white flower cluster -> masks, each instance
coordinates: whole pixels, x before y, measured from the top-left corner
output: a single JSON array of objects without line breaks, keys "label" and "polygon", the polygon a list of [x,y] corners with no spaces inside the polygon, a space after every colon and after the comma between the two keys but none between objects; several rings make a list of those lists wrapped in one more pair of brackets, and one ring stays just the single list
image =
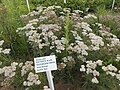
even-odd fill
[{"label": "white flower cluster", "polygon": [[101,66],[102,70],[103,68],[103,71],[105,71],[107,75],[112,75],[110,76],[116,77],[116,79],[120,80],[120,70],[119,70],[114,66],[112,64],[106,65],[108,66],[104,66],[103,67],[102,64],[103,61],[99,60],[95,62],[94,60],[94,62],[90,61],[86,61],[86,67],[85,65],[81,65],[80,71],[82,72],[86,72],[87,74],[91,74],[95,77],[91,80],[93,84],[94,83],[99,83],[98,79],[96,78],[101,74],[96,70],[95,70],[97,66]]},{"label": "white flower cluster", "polygon": [[63,63],[58,64],[58,70],[64,69],[66,66],[66,64],[62,62]]},{"label": "white flower cluster", "polygon": [[111,64],[106,67],[104,66],[101,68],[105,71],[110,71],[117,72],[117,68]]},{"label": "white flower cluster", "polygon": [[115,46],[120,46],[120,41],[117,37],[114,37],[109,39],[111,41],[111,45],[112,47]]},{"label": "white flower cluster", "polygon": [[43,90],[49,90],[51,89],[47,87],[49,86],[45,86],[44,85]]},{"label": "white flower cluster", "polygon": [[65,50],[65,38],[63,37],[62,36],[61,40],[57,40],[53,41],[52,42],[53,47],[52,45],[53,48],[55,45],[56,49],[56,52],[61,53],[61,51]]},{"label": "white flower cluster", "polygon": [[45,24],[41,24],[40,26],[35,29],[39,29],[43,31],[41,32],[45,32],[49,30],[58,31],[59,31],[61,27],[60,27],[56,24],[47,24],[49,25]]},{"label": "white flower cluster", "polygon": [[70,61],[74,61],[74,58],[72,56],[68,56],[63,58],[62,59],[65,63]]},{"label": "white flower cluster", "polygon": [[71,32],[75,38],[75,42],[70,44],[68,48],[68,50],[70,50],[74,52],[79,53],[79,54],[87,56],[88,55],[87,50],[88,50],[88,46],[85,44],[84,43],[82,40],[82,38],[78,35],[77,31],[71,31]]},{"label": "white flower cluster", "polygon": [[86,22],[82,22],[81,21],[80,26],[83,30],[82,34],[86,36],[88,34],[93,31],[91,30],[93,29],[91,29],[89,24]]},{"label": "white flower cluster", "polygon": [[107,75],[110,75],[117,78],[119,81],[120,79],[120,69],[119,71],[116,67],[111,64],[110,64],[106,66],[102,66],[103,71],[105,71]]},{"label": "white flower cluster", "polygon": [[28,22],[31,24],[36,25],[39,21],[39,19],[33,19]]},{"label": "white flower cluster", "polygon": [[44,7],[45,8],[47,7],[40,6],[35,9],[38,10],[39,13],[43,11]]},{"label": "white flower cluster", "polygon": [[90,39],[92,43],[91,47],[93,51],[94,50],[99,50],[100,48],[100,46],[104,46],[104,43],[102,37],[98,36],[93,33],[92,34],[92,29],[91,29],[89,24],[85,22],[82,22],[81,25],[81,27],[83,30],[82,34],[85,36],[88,36]]},{"label": "white flower cluster", "polygon": [[89,18],[92,18],[97,19],[97,17],[96,16],[92,14],[89,14],[86,16],[83,17],[87,19]]},{"label": "white flower cluster", "polygon": [[17,29],[16,32],[19,32],[21,30],[25,30],[23,29],[27,30],[31,29],[35,29],[35,27],[32,27],[34,26],[30,23],[29,23],[25,26]]},{"label": "white flower cluster", "polygon": [[58,65],[58,69],[60,70],[65,68],[67,65],[70,66],[74,65],[75,63],[75,61],[73,57],[71,56],[66,56],[68,57],[63,57],[62,60],[63,62]]},{"label": "white flower cluster", "polygon": [[85,44],[83,43],[85,42],[80,41],[76,41],[76,45],[75,45],[72,43],[70,44],[68,49],[79,54],[87,56],[88,54],[86,50],[88,50],[88,46]]},{"label": "white flower cluster", "polygon": [[41,82],[38,77],[38,75],[31,72],[28,74],[28,76],[27,81],[24,81],[23,84],[25,86],[31,86],[35,84],[36,85],[40,85],[41,83]]},{"label": "white flower cluster", "polygon": [[0,46],[2,46],[4,42],[4,40],[1,40],[0,42]]},{"label": "white flower cluster", "polygon": [[96,84],[100,82],[98,80],[95,76],[91,81],[92,83],[96,83]]},{"label": "white flower cluster", "polygon": [[90,33],[86,36],[89,36],[90,40],[91,38],[92,45],[91,46],[93,50],[99,50],[100,48],[100,46],[104,46],[104,41],[103,43],[102,37],[98,36],[93,33]]},{"label": "white flower cluster", "polygon": [[10,66],[6,66],[2,68],[0,68],[0,74],[3,74],[4,72],[4,76],[8,77],[12,77],[15,76],[16,69],[16,65],[17,67],[18,63],[14,62],[10,64],[12,65]]},{"label": "white flower cluster", "polygon": [[48,17],[46,16],[40,16],[39,18],[39,22],[43,22],[44,20],[48,20]]},{"label": "white flower cluster", "polygon": [[78,13],[76,14],[83,13],[83,11],[79,10],[73,10],[73,12]]},{"label": "white flower cluster", "polygon": [[26,15],[19,16],[23,19],[26,18],[29,16],[34,16],[39,15],[40,12],[35,11],[31,11],[33,12],[30,12]]},{"label": "white flower cluster", "polygon": [[22,76],[29,72],[27,79],[27,81],[24,81],[23,84],[25,86],[30,86],[34,84],[34,85],[38,85],[42,83],[41,82],[38,78],[38,75],[31,72],[29,71],[31,71],[35,68],[32,66],[33,62],[31,61],[26,61],[24,66],[23,67],[23,63],[19,63],[19,64],[16,62],[12,62],[10,66],[6,66],[2,68],[0,68],[0,74],[4,74],[5,77],[9,78],[14,77],[16,73],[17,67],[18,66],[23,69],[21,71],[21,76]]},{"label": "white flower cluster", "polygon": [[[31,42],[35,43],[36,46],[36,43],[39,48],[40,49],[41,49],[45,46],[49,46],[50,45],[50,41],[48,40],[52,40],[52,44],[51,42],[52,46],[51,44],[50,49],[57,48],[56,51],[57,52],[61,52],[62,49],[63,51],[65,47],[62,43],[66,42],[64,41],[64,37],[63,39],[62,37],[60,41],[57,37],[57,36],[54,35],[54,32],[60,31],[61,27],[57,24],[40,24],[40,22],[48,20],[49,17],[51,13],[49,13],[53,10],[51,9],[57,8],[61,8],[57,6],[58,7],[51,6],[47,8],[45,7],[38,7],[37,9],[39,13],[39,11],[43,11],[42,14],[44,15],[42,15],[37,19],[30,20],[28,24],[26,26],[19,28],[18,28],[17,32],[20,32],[20,30],[26,30],[25,33],[25,34],[28,38],[28,40],[31,44]],[[34,27],[33,24],[37,24],[39,26]],[[56,15],[54,12],[53,14],[56,16]],[[32,45],[34,45],[33,43]],[[56,44],[56,48],[55,46]]]},{"label": "white flower cluster", "polygon": [[92,80],[93,83],[99,83],[99,82],[96,77],[98,77],[100,74],[96,69],[97,66],[102,66],[102,62],[104,61],[98,60],[96,62],[94,61],[95,62],[91,61],[86,61],[86,67],[85,65],[81,65],[80,71],[82,72],[86,72],[88,74],[92,74],[94,77]]},{"label": "white flower cluster", "polygon": [[38,31],[35,30],[30,30],[29,32],[25,32],[26,36],[28,36],[28,41],[40,42],[39,37],[40,39],[40,34],[36,32]]},{"label": "white flower cluster", "polygon": [[[74,22],[72,23],[77,23],[81,20],[83,20],[82,16],[81,18],[80,15],[81,14],[74,12],[76,13],[71,13],[71,17],[70,15],[72,21]],[[79,26],[77,25],[75,24],[75,26]]]},{"label": "white flower cluster", "polygon": [[75,38],[75,40],[82,41],[80,40],[84,40],[78,35],[77,31],[71,31],[71,32]]},{"label": "white flower cluster", "polygon": [[39,15],[39,12],[35,11],[33,11],[27,14],[30,16],[34,16]]},{"label": "white flower cluster", "polygon": [[119,63],[120,59],[120,55],[119,53],[116,57],[116,61],[118,61]]},{"label": "white flower cluster", "polygon": [[117,36],[109,32],[104,30],[104,31],[101,30],[100,32],[102,36],[104,36],[106,40],[109,40],[107,41],[111,42],[106,45],[112,47],[116,46],[120,46],[120,41],[117,37]]},{"label": "white flower cluster", "polygon": [[22,76],[23,76],[29,71],[33,70],[34,67],[32,66],[33,62],[34,61],[26,61],[24,66],[22,66],[21,75]]},{"label": "white flower cluster", "polygon": [[[9,54],[11,49],[4,49],[3,51],[3,48],[0,48],[0,53],[7,54]],[[2,46],[4,42],[4,40],[1,40],[0,42],[0,46]]]},{"label": "white flower cluster", "polygon": [[95,23],[95,25],[99,26],[100,30],[101,29],[103,28],[101,23]]}]

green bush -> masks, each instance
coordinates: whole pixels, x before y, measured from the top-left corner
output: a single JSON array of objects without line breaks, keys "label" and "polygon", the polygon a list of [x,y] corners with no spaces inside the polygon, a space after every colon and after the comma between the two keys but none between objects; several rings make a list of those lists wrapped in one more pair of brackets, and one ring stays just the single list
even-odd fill
[{"label": "green bush", "polygon": [[[97,22],[97,17],[93,15],[89,14],[86,16],[80,17],[81,11],[71,10],[68,8],[61,8],[60,6],[40,7],[42,6],[38,7],[36,11],[31,12],[26,15],[23,15],[22,18],[27,21],[26,25],[17,29],[18,34],[23,35],[25,36],[27,41],[31,47],[29,50],[33,49],[33,55],[32,59],[35,57],[46,56],[55,54],[57,58],[58,70],[59,71],[55,71],[54,74],[55,80],[65,80],[68,84],[69,82],[77,84],[75,82],[78,77],[81,78],[81,86],[83,86],[89,90],[96,90],[94,89],[101,90],[99,89],[111,90],[116,89],[114,90],[119,90],[119,71],[120,67],[119,66],[120,42],[118,38],[113,34],[107,31],[107,27]],[[109,79],[109,83],[105,81]],[[74,76],[78,75],[77,78]],[[81,72],[79,71],[83,72],[85,73],[79,73]],[[115,83],[117,84],[112,84]]]}]

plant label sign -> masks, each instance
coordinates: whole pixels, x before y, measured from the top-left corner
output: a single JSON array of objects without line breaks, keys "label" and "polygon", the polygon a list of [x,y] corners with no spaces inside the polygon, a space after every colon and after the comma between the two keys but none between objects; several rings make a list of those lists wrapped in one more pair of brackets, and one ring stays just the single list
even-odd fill
[{"label": "plant label sign", "polygon": [[51,70],[57,70],[57,67],[55,55],[51,55],[51,56],[40,57],[34,58],[35,68],[36,73],[42,72],[46,72],[47,78],[49,83],[50,89],[51,90],[55,90],[54,87],[53,78],[51,72]]},{"label": "plant label sign", "polygon": [[57,67],[55,55],[51,55],[51,56],[40,57],[34,58],[35,65],[35,69],[36,73],[49,71],[53,70],[57,70]]}]

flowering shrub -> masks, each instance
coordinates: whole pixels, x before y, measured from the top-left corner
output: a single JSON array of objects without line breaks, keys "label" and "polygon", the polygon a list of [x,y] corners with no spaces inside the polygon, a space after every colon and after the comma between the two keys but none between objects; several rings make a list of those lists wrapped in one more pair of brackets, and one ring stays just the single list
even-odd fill
[{"label": "flowering shrub", "polygon": [[[55,72],[55,79],[58,77],[63,76],[61,78],[70,79],[76,79],[73,77],[79,74],[82,79],[80,82],[82,82],[82,85],[88,87],[89,90],[95,90],[97,87],[97,90],[102,90],[103,88],[107,88],[104,90],[112,90],[115,86],[115,90],[119,90],[120,78],[120,50],[120,41],[117,37],[117,36],[108,31],[107,31],[106,27],[98,22],[97,23],[97,18],[95,15],[89,14],[86,16],[82,16],[82,11],[78,10],[75,10],[71,11],[71,9],[67,8],[62,8],[59,6],[53,6],[45,7],[39,6],[41,7],[37,7],[36,11],[31,12],[26,15],[22,15],[21,18],[25,20],[25,26],[19,28],[15,31],[20,35],[22,35],[26,37],[30,47],[30,51],[32,50],[34,52],[31,52],[34,56],[32,59],[33,60],[34,57],[41,56],[56,55],[58,67],[58,71]],[[29,86],[42,84],[42,81],[39,80],[39,76],[36,74],[34,74],[34,70],[33,61],[25,61],[25,65],[22,61],[21,63],[17,63],[13,62],[10,66],[1,68],[0,70],[3,70],[1,74],[4,73],[5,75],[10,77],[15,76],[16,66],[19,68],[21,74],[20,75],[24,78],[21,84],[27,87]],[[44,90],[50,90],[45,85]],[[6,72],[6,68],[11,70]],[[114,84],[112,88],[109,84]],[[26,73],[28,75],[26,79],[24,77],[26,77]],[[107,79],[110,82],[106,82]],[[65,74],[66,77],[64,77]],[[93,83],[91,84],[88,83]]]}]

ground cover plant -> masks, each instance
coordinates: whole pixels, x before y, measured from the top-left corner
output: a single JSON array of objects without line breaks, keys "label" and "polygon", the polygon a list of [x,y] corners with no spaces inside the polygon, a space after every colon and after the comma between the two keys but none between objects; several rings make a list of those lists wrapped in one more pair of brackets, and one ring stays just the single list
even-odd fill
[{"label": "ground cover plant", "polygon": [[[0,26],[0,71],[1,85],[0,90],[4,89],[9,90],[11,87],[11,90],[50,90],[46,85],[48,85],[45,73],[35,74],[34,68],[34,64],[33,59],[36,57],[54,55],[56,55],[58,70],[53,72],[53,77],[55,84],[56,90],[64,90],[62,87],[58,89],[56,85],[59,81],[70,84],[68,88],[65,89],[66,90],[70,89],[71,90],[119,90],[120,86],[120,43],[119,32],[116,26],[112,27],[110,26],[116,24],[111,21],[105,21],[104,17],[108,12],[103,8],[99,9],[95,14],[92,13],[90,14],[82,9],[83,11],[77,9],[81,8],[74,8],[74,6],[69,8],[62,8],[65,7],[70,7],[68,6],[49,6],[49,4],[44,5],[38,7],[31,12],[25,15],[21,15],[20,13],[16,15],[17,11],[16,9],[14,15],[12,11],[9,7],[4,7],[3,13],[5,18],[2,17],[0,20],[2,21]],[[30,1],[34,4],[37,4],[35,2],[32,0]],[[51,4],[51,1],[46,2]],[[9,13],[7,9],[5,8],[9,8]],[[11,6],[10,2],[8,5]],[[114,21],[119,23],[119,21]],[[15,8],[13,4],[13,8]],[[102,15],[102,20],[101,18]]]}]

